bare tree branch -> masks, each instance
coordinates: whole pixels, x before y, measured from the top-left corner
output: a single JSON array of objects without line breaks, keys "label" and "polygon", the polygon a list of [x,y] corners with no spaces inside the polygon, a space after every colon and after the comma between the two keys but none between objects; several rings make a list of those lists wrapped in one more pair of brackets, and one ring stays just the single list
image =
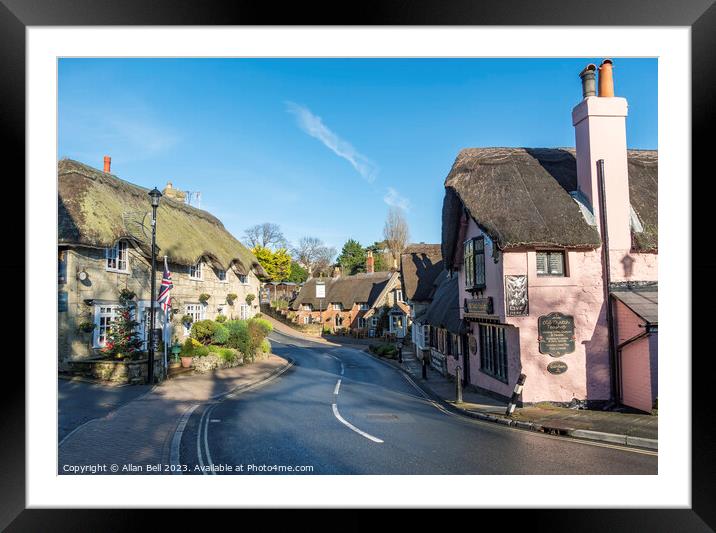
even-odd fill
[{"label": "bare tree branch", "polygon": [[250,249],[259,246],[266,248],[281,248],[286,247],[287,242],[281,230],[279,225],[266,222],[266,223],[254,225],[246,229],[244,233],[244,242]]},{"label": "bare tree branch", "polygon": [[385,242],[391,256],[393,268],[397,268],[399,263],[400,255],[405,248],[409,239],[409,230],[407,222],[401,210],[395,207],[391,207],[388,212],[383,231]]},{"label": "bare tree branch", "polygon": [[297,263],[308,271],[310,276],[320,273],[325,273],[331,265],[336,254],[335,248],[328,247],[319,239],[315,237],[303,237],[292,251],[295,259]]}]

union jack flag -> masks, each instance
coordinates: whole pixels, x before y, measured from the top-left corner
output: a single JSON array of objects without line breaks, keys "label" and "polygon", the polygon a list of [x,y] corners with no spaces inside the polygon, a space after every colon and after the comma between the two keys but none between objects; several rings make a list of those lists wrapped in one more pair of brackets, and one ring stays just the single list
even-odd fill
[{"label": "union jack flag", "polygon": [[165,314],[170,305],[171,299],[169,294],[173,286],[171,279],[171,274],[168,268],[167,263],[166,256],[164,263],[164,269],[162,281],[159,289],[158,302]]}]

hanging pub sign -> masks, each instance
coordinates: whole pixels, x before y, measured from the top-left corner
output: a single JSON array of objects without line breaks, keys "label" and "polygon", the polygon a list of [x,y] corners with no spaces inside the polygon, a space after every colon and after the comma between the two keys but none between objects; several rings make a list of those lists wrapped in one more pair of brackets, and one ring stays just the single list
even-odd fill
[{"label": "hanging pub sign", "polygon": [[491,315],[493,312],[493,304],[492,297],[487,297],[483,298],[479,298],[465,299],[464,309],[467,314],[487,315]]},{"label": "hanging pub sign", "polygon": [[553,312],[538,318],[538,331],[539,351],[544,354],[548,354],[554,357],[559,357],[575,351],[575,341],[574,320],[573,316],[567,315],[557,312]]},{"label": "hanging pub sign", "polygon": [[557,360],[553,361],[547,365],[547,369],[549,373],[556,375],[562,374],[566,372],[568,368],[567,364],[562,361]]},{"label": "hanging pub sign", "polygon": [[316,293],[316,297],[317,299],[321,299],[325,298],[325,282],[316,282],[315,287]]},{"label": "hanging pub sign", "polygon": [[528,299],[528,287],[526,275],[506,275],[505,281],[506,315],[515,317],[520,316],[529,316]]}]

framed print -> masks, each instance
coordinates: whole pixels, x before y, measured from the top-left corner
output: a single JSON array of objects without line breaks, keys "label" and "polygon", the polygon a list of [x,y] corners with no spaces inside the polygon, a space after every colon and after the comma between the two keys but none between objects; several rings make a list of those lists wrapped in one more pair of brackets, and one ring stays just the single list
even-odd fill
[{"label": "framed print", "polygon": [[[25,262],[15,253],[5,276],[25,279],[25,360],[15,354],[16,328],[8,328],[2,526],[10,531],[132,527],[136,508],[510,508],[523,508],[555,529],[670,530],[705,531],[714,528],[713,432],[706,394],[710,375],[691,303],[691,257],[698,280],[714,274],[710,253],[692,254],[691,244],[707,242],[705,224],[689,224],[699,204],[711,196],[706,138],[713,117],[716,8],[706,1],[682,4],[625,2],[605,9],[584,2],[420,3],[410,6],[368,3],[352,20],[327,16],[318,4],[272,11],[245,1],[232,6],[3,0],[0,5],[6,161],[13,161],[7,205],[26,199]],[[439,372],[425,362],[444,360]]]}]

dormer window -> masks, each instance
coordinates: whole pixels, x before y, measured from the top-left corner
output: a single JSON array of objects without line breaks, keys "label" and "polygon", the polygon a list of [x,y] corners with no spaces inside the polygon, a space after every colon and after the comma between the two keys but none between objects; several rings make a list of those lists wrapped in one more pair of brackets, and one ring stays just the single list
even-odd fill
[{"label": "dormer window", "polygon": [[200,259],[196,264],[189,267],[189,275],[190,279],[197,280],[203,280],[202,269],[202,262]]},{"label": "dormer window", "polygon": [[245,285],[248,284],[248,275],[242,274],[238,274],[238,276],[240,283]]},{"label": "dormer window", "polygon": [[359,304],[360,308],[358,308],[362,311],[366,311],[369,310],[369,306],[368,303],[364,302],[362,302]]},{"label": "dormer window", "polygon": [[403,302],[403,294],[402,289],[396,289],[395,294],[395,298],[397,302]]},{"label": "dormer window", "polygon": [[336,311],[341,311],[342,309],[342,304],[340,303],[332,303],[332,309]]},{"label": "dormer window", "polygon": [[479,236],[464,242],[464,255],[465,287],[467,291],[474,291],[486,288],[485,273],[485,245],[483,236]]},{"label": "dormer window", "polygon": [[112,248],[106,248],[106,270],[110,271],[126,273],[129,271],[128,264],[128,247],[126,241],[118,241]]},{"label": "dormer window", "polygon": [[225,282],[227,281],[226,272],[225,270],[216,270],[216,274],[217,278],[220,282]]}]

